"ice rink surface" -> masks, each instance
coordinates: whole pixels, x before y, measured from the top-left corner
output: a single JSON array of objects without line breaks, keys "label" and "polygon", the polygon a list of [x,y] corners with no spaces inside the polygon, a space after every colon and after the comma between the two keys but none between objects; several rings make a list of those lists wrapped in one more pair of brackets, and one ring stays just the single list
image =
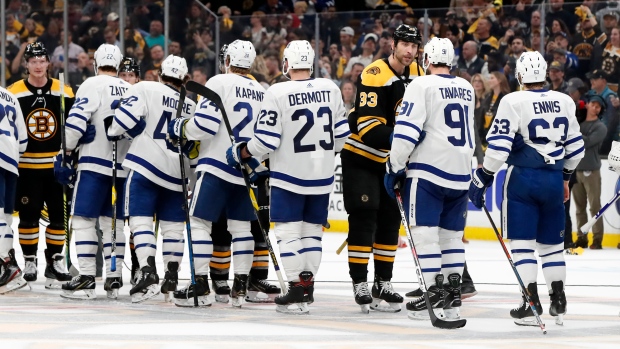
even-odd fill
[{"label": "ice rink surface", "polygon": [[[456,330],[443,330],[431,327],[430,321],[408,320],[405,308],[400,313],[384,313],[373,311],[367,315],[362,313],[354,301],[348,273],[346,250],[339,256],[335,252],[347,235],[337,233],[324,234],[322,264],[316,279],[315,303],[310,306],[310,315],[295,316],[276,313],[273,304],[246,304],[240,309],[233,309],[230,304],[215,303],[207,308],[180,308],[164,302],[162,295],[143,304],[131,304],[129,293],[129,270],[124,270],[124,286],[117,301],[107,300],[102,281],[97,281],[97,299],[93,301],[66,300],[58,296],[60,291],[45,290],[43,240],[39,244],[39,274],[31,292],[27,287],[0,297],[0,349],[68,348],[73,349],[98,348],[157,348],[161,349],[228,348],[258,349],[299,348],[478,348],[620,348],[620,250],[585,251],[579,256],[566,255],[568,276],[566,290],[568,306],[563,326],[557,326],[548,314],[549,300],[542,273],[539,273],[539,288],[548,334],[543,336],[539,328],[516,326],[511,319],[508,311],[518,305],[520,298],[515,277],[497,241],[473,241],[465,247],[468,266],[479,293],[464,302],[460,312],[468,321],[464,328]],[[410,249],[398,249],[393,280],[395,290],[403,295],[418,286]],[[180,274],[182,287],[189,278],[189,264],[186,252]],[[164,268],[158,248],[157,267],[161,280]],[[23,258],[15,240],[18,262],[23,268]],[[275,272],[271,268],[269,280],[276,281]],[[373,276],[371,263],[369,281]]]}]

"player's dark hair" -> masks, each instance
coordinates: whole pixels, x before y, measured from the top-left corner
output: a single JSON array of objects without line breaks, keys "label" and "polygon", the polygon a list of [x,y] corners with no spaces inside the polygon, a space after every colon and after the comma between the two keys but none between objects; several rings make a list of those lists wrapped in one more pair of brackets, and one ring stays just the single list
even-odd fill
[{"label": "player's dark hair", "polygon": [[536,90],[544,88],[545,84],[544,80],[543,82],[528,83],[524,83],[523,86],[529,90]]},{"label": "player's dark hair", "polygon": [[180,88],[183,84],[183,81],[179,79],[163,75],[160,75],[161,81],[165,84],[169,84],[175,86],[176,88]]},{"label": "player's dark hair", "polygon": [[100,71],[112,73],[117,73],[117,71],[114,67],[110,66],[103,66],[101,67],[97,67],[98,71]]}]

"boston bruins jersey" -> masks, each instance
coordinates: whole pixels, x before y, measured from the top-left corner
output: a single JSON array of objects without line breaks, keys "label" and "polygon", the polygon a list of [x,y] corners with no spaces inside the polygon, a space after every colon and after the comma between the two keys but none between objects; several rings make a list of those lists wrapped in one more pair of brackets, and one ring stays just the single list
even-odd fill
[{"label": "boston bruins jersey", "polygon": [[605,33],[601,33],[601,31],[596,27],[586,34],[582,31],[579,32],[574,36],[572,44],[572,52],[579,58],[579,67],[580,75],[584,77],[587,72],[591,71],[590,67],[590,63],[594,55],[594,48],[597,44],[601,45],[606,41],[607,37]]},{"label": "boston bruins jersey", "polygon": [[354,110],[349,114],[349,126],[352,133],[346,142],[341,157],[351,159],[368,168],[383,172],[385,171],[385,163],[389,155],[390,143],[390,137],[392,133],[406,87],[416,77],[423,74],[415,62],[406,68],[402,76],[397,76],[394,70],[390,67],[387,58],[378,60],[367,66],[357,82],[357,93]]},{"label": "boston bruins jersey", "polygon": [[[59,151],[61,147],[60,104],[60,80],[50,78],[44,87],[34,87],[25,79],[16,82],[7,89],[16,96],[22,110],[28,134],[28,145],[26,151],[20,159],[19,169],[53,169],[53,158]],[[73,90],[65,84],[65,114],[71,109],[74,99]]]}]

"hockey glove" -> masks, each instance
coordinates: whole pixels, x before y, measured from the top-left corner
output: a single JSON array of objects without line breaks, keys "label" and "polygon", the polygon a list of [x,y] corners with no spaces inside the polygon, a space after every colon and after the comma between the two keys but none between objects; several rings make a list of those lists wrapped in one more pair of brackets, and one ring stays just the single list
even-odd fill
[{"label": "hockey glove", "polygon": [[143,132],[146,126],[146,122],[143,118],[139,118],[139,120],[133,128],[129,130],[125,133],[130,140],[132,140]]},{"label": "hockey glove", "polygon": [[182,149],[183,153],[187,158],[191,160],[195,159],[199,156],[200,146],[200,141],[186,141],[184,145],[183,143]]},{"label": "hockey glove", "polygon": [[482,208],[484,201],[484,196],[488,187],[492,185],[494,178],[494,174],[489,172],[483,168],[479,168],[474,172],[470,186],[468,194],[469,198],[476,208]]},{"label": "hockey glove", "polygon": [[396,185],[399,184],[402,186],[402,182],[406,177],[406,169],[404,168],[398,171],[394,171],[391,166],[389,158],[386,164],[386,173],[384,176],[384,185],[387,192],[390,197],[396,198],[395,189]]},{"label": "hockey glove", "polygon": [[88,144],[94,141],[96,134],[96,129],[94,125],[90,124],[88,124],[86,130],[78,142],[78,145],[84,144]]},{"label": "hockey glove", "polygon": [[257,182],[261,177],[268,177],[270,173],[268,168],[261,164],[258,160],[254,158],[250,158],[247,162],[246,170],[247,170],[250,182],[253,183]]},{"label": "hockey glove", "polygon": [[227,149],[226,154],[227,161],[229,166],[239,169],[239,165],[246,162],[250,161],[251,157],[242,159],[241,154],[242,149],[247,147],[247,143],[243,142],[238,142],[240,143],[236,143]]},{"label": "hockey glove", "polygon": [[174,143],[181,139],[186,139],[185,132],[185,124],[190,120],[187,118],[178,118],[171,120],[168,124],[168,132],[167,136],[170,141]]},{"label": "hockey glove", "polygon": [[110,127],[112,124],[114,117],[114,115],[110,115],[104,119],[104,127],[106,132],[106,136],[109,141],[117,141],[122,139],[123,137],[123,135],[116,136],[112,136],[108,135],[108,131]]},{"label": "hockey glove", "polygon": [[62,166],[63,155],[61,150],[54,158],[54,174],[58,182],[63,185],[73,185],[75,178],[76,171],[75,170],[73,161],[73,157],[69,155],[65,155],[65,167]]},{"label": "hockey glove", "polygon": [[526,144],[525,143],[522,135],[518,133],[515,136],[512,144],[511,153],[520,151]]}]

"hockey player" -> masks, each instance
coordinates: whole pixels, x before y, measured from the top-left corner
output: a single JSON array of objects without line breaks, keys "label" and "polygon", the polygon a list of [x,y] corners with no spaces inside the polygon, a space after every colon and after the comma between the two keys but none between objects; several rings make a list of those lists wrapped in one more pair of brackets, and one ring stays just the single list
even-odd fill
[{"label": "hockey player", "polygon": [[18,174],[18,164],[20,156],[24,153],[27,147],[28,137],[20,105],[16,97],[5,89],[0,86],[0,294],[2,294],[22,288],[27,284],[15,259],[15,253],[13,246],[12,216],[15,200],[15,191]]},{"label": "hockey player", "polygon": [[[539,315],[543,312],[537,290],[537,260],[533,252],[537,251],[541,259],[543,272],[551,300],[549,312],[560,324],[566,309],[566,299],[564,291],[566,272],[563,250],[565,220],[563,203],[569,196],[568,183],[571,175],[584,154],[584,143],[575,114],[575,102],[564,94],[543,89],[546,75],[547,65],[542,55],[535,51],[523,53],[517,61],[515,74],[518,81],[525,91],[514,92],[500,102],[492,130],[487,137],[489,147],[485,155],[483,167],[475,171],[468,195],[475,207],[482,208],[484,192],[492,184],[494,175],[506,161],[508,165],[505,179],[502,208],[502,231],[509,240],[514,262]],[[521,305],[509,312],[516,324],[537,326],[531,307],[523,296]]]},{"label": "hockey player", "polygon": [[[188,71],[185,59],[170,54],[162,63],[158,82],[143,81],[132,86],[128,89],[108,131],[108,136],[120,136],[140,124],[145,123],[145,130],[134,138],[122,166],[130,170],[125,187],[126,213],[129,217],[130,230],[134,233],[136,252],[141,268],[139,282],[131,289],[132,301],[136,303],[146,301],[160,293],[158,287],[159,279],[155,266],[156,239],[153,230],[153,216],[157,214],[163,239],[163,257],[165,269],[164,291],[172,292],[176,289],[178,270],[183,255],[184,241],[183,235],[185,215],[183,211],[183,199],[181,173],[178,154],[175,147],[166,139],[166,131],[171,118],[175,116],[179,99],[179,92]],[[193,115],[196,104],[186,97],[181,115],[187,117]]]},{"label": "hockey player", "polygon": [[[349,273],[352,280],[356,304],[360,305],[363,312],[368,312],[369,303],[372,309],[383,311],[399,312],[404,298],[394,291],[390,282],[398,243],[398,233],[401,221],[396,201],[388,196],[382,183],[390,147],[390,140],[395,121],[395,115],[401,102],[406,86],[418,76],[420,69],[415,61],[422,38],[415,27],[401,25],[393,32],[392,54],[388,58],[375,61],[365,68],[358,82],[355,110],[349,114],[349,123],[352,134],[347,140],[341,155],[342,165],[344,206],[348,214],[349,230],[348,241]],[[367,282],[368,264],[371,252],[374,256],[375,277],[371,295]],[[389,306],[381,306],[382,301],[387,302]]]},{"label": "hockey player", "polygon": [[[50,62],[47,50],[41,42],[35,42],[27,45],[24,54],[28,74],[28,78],[16,82],[7,89],[18,98],[27,127],[29,140],[28,147],[19,162],[20,175],[17,182],[16,209],[19,213],[19,239],[25,260],[24,279],[30,282],[37,281],[37,252],[39,236],[39,219],[45,203],[47,206],[50,223],[45,230],[47,248],[45,254],[47,265],[45,270],[46,288],[56,288],[59,281],[67,281],[71,279],[64,266],[62,253],[65,240],[64,207],[62,186],[55,180],[53,170],[53,159],[61,147],[60,116],[60,80],[48,78]],[[64,91],[66,112],[71,108],[74,98],[72,89],[65,85]]]},{"label": "hockey player", "polygon": [[[227,157],[230,165],[248,164],[251,168],[257,165],[257,159],[269,154],[271,195],[270,218],[275,224],[275,233],[278,241],[283,268],[289,282],[288,294],[274,298],[279,312],[308,312],[307,303],[313,303],[314,278],[319,268],[322,252],[322,225],[327,220],[329,197],[334,181],[334,169],[335,153],[340,151],[349,133],[340,89],[331,80],[311,78],[314,61],[314,52],[308,41],[296,40],[289,43],[283,52],[283,71],[292,81],[272,85],[267,91],[256,125],[253,138],[247,142],[238,138],[236,144],[228,150]],[[294,304],[296,309],[288,309]]]},{"label": "hockey player", "polygon": [[[123,286],[122,269],[126,241],[124,231],[124,217],[122,200],[117,203],[116,240],[116,271],[111,272],[112,202],[112,174],[114,165],[117,171],[116,188],[117,197],[124,198],[123,187],[127,173],[120,165],[129,147],[129,141],[125,139],[117,140],[117,164],[112,163],[112,145],[105,132],[105,118],[110,124],[113,115],[123,95],[130,85],[117,77],[122,58],[121,50],[114,45],[102,44],[94,54],[95,71],[97,75],[86,80],[77,91],[75,103],[69,113],[66,124],[66,141],[67,153],[63,155],[67,160],[67,167],[63,168],[61,164],[63,154],[57,154],[55,161],[55,172],[60,182],[66,185],[71,181],[74,173],[71,153],[76,149],[79,140],[90,125],[95,126],[95,137],[93,142],[80,146],[77,174],[72,203],[72,227],[75,233],[76,249],[81,274],[62,285],[62,297],[77,299],[95,299],[96,256],[98,240],[95,224],[98,218],[102,234],[106,267],[106,280],[104,286],[109,298],[117,298],[119,288]],[[127,133],[141,131],[139,127]]]},{"label": "hockey player", "polygon": [[[395,197],[394,189],[395,184],[406,177],[403,193],[403,205],[407,211],[408,222],[430,299],[437,317],[443,317],[443,307],[449,319],[458,319],[461,302],[460,282],[465,260],[462,238],[465,226],[468,199],[467,195],[471,176],[471,160],[475,147],[473,114],[475,106],[473,86],[464,79],[449,75],[454,56],[454,49],[450,40],[443,38],[433,38],[424,46],[423,66],[427,75],[416,79],[407,87],[394,130],[390,157],[386,165],[385,188],[390,196]],[[407,303],[408,317],[412,319],[429,319],[424,296]]]},{"label": "hockey player", "polygon": [[[193,119],[178,119],[171,123],[168,132],[171,139],[186,139],[200,141],[209,141],[209,146],[201,149],[198,159],[198,177],[190,209],[196,278],[196,289],[202,305],[209,305],[208,294],[208,268],[213,249],[211,238],[212,224],[225,214],[228,228],[232,236],[233,251],[232,256],[235,273],[233,285],[230,294],[233,306],[240,307],[246,295],[248,278],[253,259],[254,242],[251,231],[251,221],[256,217],[240,171],[227,166],[226,151],[230,146],[230,137],[222,119],[222,115],[217,105],[203,97]],[[246,77],[256,56],[255,48],[250,41],[236,40],[228,46],[225,56],[225,66],[226,74],[217,75],[209,80],[206,86],[220,95],[231,125],[235,125],[233,130],[235,141],[246,141],[250,139],[265,93],[264,88],[254,80]],[[181,290],[175,293],[175,301],[177,305],[191,305],[194,289],[189,285],[187,290]]]}]

